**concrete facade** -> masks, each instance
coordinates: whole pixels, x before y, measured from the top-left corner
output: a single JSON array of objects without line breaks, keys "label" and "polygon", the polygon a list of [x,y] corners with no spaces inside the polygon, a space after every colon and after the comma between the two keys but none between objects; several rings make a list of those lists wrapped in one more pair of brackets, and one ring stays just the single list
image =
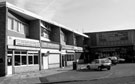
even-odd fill
[{"label": "concrete facade", "polygon": [[88,36],[78,32],[74,32],[74,31],[64,26],[57,23],[46,20],[45,20],[41,17],[23,9],[17,7],[9,3],[5,2],[1,2],[0,5],[0,27],[1,25],[0,31],[0,35],[1,39],[0,44],[0,71],[0,75],[10,75],[12,74],[39,70],[53,68],[65,67],[72,64],[73,61],[79,60],[79,57],[76,58],[76,53],[82,54],[83,50],[83,42],[82,44],[84,38],[88,38]]},{"label": "concrete facade", "polygon": [[91,37],[90,38],[87,42],[86,44],[88,44],[87,49],[88,49],[90,54],[91,54],[90,59],[90,60],[100,57],[116,56],[117,56],[117,57],[126,59],[126,62],[134,62],[135,60],[135,55],[134,51],[135,51],[134,45],[135,41],[134,40],[135,35],[135,31],[134,29],[130,29],[128,30],[124,30],[112,31],[98,32],[88,33],[84,33],[86,34]]}]

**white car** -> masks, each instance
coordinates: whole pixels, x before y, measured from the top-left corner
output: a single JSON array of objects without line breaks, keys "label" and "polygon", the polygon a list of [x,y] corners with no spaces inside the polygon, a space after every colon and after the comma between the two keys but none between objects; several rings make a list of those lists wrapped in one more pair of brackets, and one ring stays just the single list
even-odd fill
[{"label": "white car", "polygon": [[94,69],[101,70],[105,68],[108,70],[112,69],[111,68],[111,63],[112,65],[111,60],[107,59],[94,59],[96,60],[92,61],[93,62],[87,65],[87,69]]}]

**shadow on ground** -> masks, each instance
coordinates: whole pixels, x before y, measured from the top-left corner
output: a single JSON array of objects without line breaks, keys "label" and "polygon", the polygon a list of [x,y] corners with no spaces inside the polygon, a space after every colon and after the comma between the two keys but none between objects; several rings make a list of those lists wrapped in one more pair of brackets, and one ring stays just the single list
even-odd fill
[{"label": "shadow on ground", "polygon": [[94,72],[101,71],[99,72],[103,71],[106,71],[106,69],[104,69],[100,71],[101,70],[91,69],[91,70],[84,68],[86,69],[78,69],[77,72]]}]

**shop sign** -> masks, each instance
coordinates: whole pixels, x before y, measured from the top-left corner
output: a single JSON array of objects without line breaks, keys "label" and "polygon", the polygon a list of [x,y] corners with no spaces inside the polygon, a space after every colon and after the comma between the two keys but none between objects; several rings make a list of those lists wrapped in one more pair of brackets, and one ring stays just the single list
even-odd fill
[{"label": "shop sign", "polygon": [[115,32],[101,33],[97,35],[99,35],[98,38],[99,36],[99,40],[100,42],[104,42],[117,41],[123,41],[128,40],[128,32],[120,31],[122,32],[118,31],[120,32]]},{"label": "shop sign", "polygon": [[59,49],[59,44],[50,43],[44,42],[43,42],[41,44],[42,47],[46,48]]},{"label": "shop sign", "polygon": [[75,52],[83,52],[83,48],[81,47],[75,47]]},{"label": "shop sign", "polygon": [[62,49],[74,49],[74,46],[68,45],[62,45]]},{"label": "shop sign", "polygon": [[15,44],[16,46],[20,46],[33,47],[40,47],[40,46],[39,42],[36,42],[27,40],[15,39]]},{"label": "shop sign", "polygon": [[76,51],[72,50],[68,50],[65,52],[70,53],[74,53]]}]

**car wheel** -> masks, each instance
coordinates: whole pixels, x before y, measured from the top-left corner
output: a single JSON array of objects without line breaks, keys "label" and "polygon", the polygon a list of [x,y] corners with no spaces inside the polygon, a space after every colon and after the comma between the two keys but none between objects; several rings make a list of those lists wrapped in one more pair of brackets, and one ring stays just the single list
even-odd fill
[{"label": "car wheel", "polygon": [[108,67],[107,70],[111,70],[111,67]]},{"label": "car wheel", "polygon": [[87,66],[87,69],[90,70],[90,66]]},{"label": "car wheel", "polygon": [[98,68],[99,71],[102,71],[102,67],[100,65]]}]

